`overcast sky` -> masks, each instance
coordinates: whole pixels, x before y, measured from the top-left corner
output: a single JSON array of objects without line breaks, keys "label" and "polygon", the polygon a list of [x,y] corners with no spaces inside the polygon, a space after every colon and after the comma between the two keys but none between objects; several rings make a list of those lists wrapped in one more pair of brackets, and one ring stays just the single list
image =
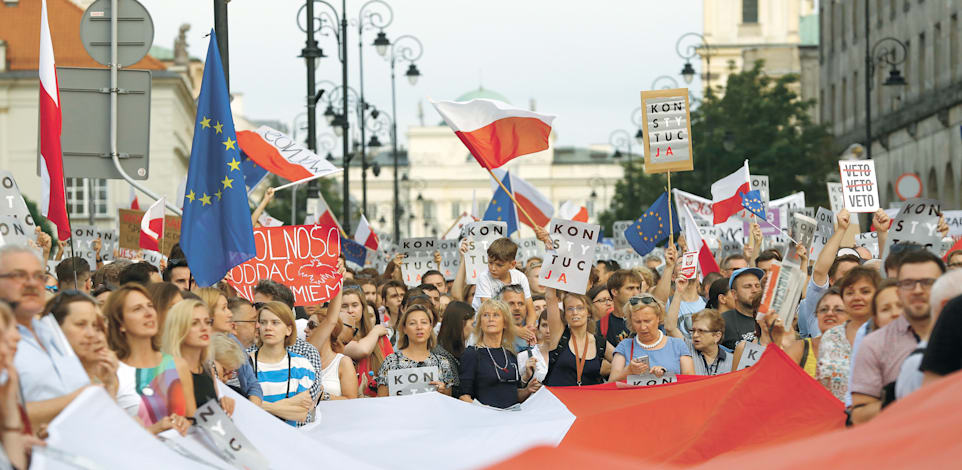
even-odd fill
[{"label": "overcast sky", "polygon": [[[422,100],[426,124],[435,124],[441,120],[426,99],[452,99],[481,85],[504,95],[515,105],[527,108],[531,98],[536,99],[538,111],[558,115],[554,126],[559,146],[583,146],[607,142],[611,131],[620,127],[635,133],[629,115],[639,104],[639,91],[647,89],[657,76],[668,75],[683,83],[678,74],[685,62],[675,53],[676,40],[687,31],[702,32],[702,1],[597,0],[592,2],[568,0],[397,0],[388,2],[394,9],[394,22],[385,30],[390,38],[411,33],[423,42],[424,54],[417,64],[423,76],[414,88],[402,76],[406,67],[398,66],[397,111],[400,139],[409,125],[417,125],[417,103]],[[234,0],[229,3],[231,91],[244,93],[245,115],[252,119],[275,119],[290,123],[298,113],[305,111],[306,78],[304,60],[298,57],[306,39],[294,20],[303,1],[279,0]],[[139,0],[148,8],[155,24],[155,44],[171,48],[181,23],[191,23],[188,41],[191,55],[204,58],[208,41],[202,36],[214,26],[211,0]],[[366,100],[381,109],[390,110],[390,80],[388,63],[370,45],[378,31],[365,31],[364,74]],[[327,56],[318,67],[317,79],[341,83],[341,68],[333,35],[318,39]],[[349,85],[359,88],[357,26],[348,26]],[[363,1],[348,1],[349,18],[356,19]],[[699,90],[697,78],[690,88]]]}]

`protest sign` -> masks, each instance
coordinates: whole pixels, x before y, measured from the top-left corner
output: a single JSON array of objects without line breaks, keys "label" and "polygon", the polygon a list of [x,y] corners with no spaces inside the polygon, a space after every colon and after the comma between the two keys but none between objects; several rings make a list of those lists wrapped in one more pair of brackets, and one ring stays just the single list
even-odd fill
[{"label": "protest sign", "polygon": [[625,249],[617,250],[608,253],[607,259],[617,262],[622,269],[630,269],[643,264],[643,257],[637,254],[636,250],[629,248]]},{"label": "protest sign", "polygon": [[600,226],[595,224],[589,224],[563,219],[553,218],[549,225],[549,235],[552,239],[553,245],[553,251],[548,253],[540,271],[539,277],[541,285],[547,287],[552,287],[576,294],[584,294],[587,289],[588,279],[591,269],[594,264],[594,248],[600,239]]},{"label": "protest sign", "polygon": [[282,283],[293,291],[296,306],[317,305],[329,300],[338,292],[341,278],[336,269],[341,250],[339,228],[334,225],[300,225],[276,227],[259,227],[254,229],[254,238],[257,256],[231,269],[227,280],[243,297],[253,302],[253,289],[259,280],[268,279]]},{"label": "protest sign", "polygon": [[745,346],[737,368],[736,371],[742,370],[752,366],[758,362],[764,352],[766,347],[753,342],[744,342]]},{"label": "protest sign", "polygon": [[518,247],[517,260],[519,264],[522,264],[531,258],[535,257],[544,259],[544,253],[543,244],[535,238],[523,238],[517,241]]},{"label": "protest sign", "polygon": [[[781,198],[769,201],[768,207],[783,207],[787,209],[785,216],[790,213],[802,211],[805,206],[805,195],[804,191],[800,191]],[[787,219],[783,216],[783,220]]]},{"label": "protest sign", "polygon": [[[713,226],[713,217],[712,200],[700,197],[677,189],[672,189],[677,213],[684,214],[682,207],[687,206],[696,222],[700,226]],[[684,230],[684,218],[681,218],[682,227]]]},{"label": "protest sign", "polygon": [[[808,217],[799,213],[795,213],[790,230],[791,237],[800,244],[806,247],[806,251],[811,254],[813,242],[817,226],[817,222],[814,218]],[[796,256],[795,252],[789,243],[789,248],[783,257],[801,263]]]},{"label": "protest sign", "polygon": [[827,186],[831,211],[835,213],[839,212],[844,207],[844,197],[841,183],[827,182]]},{"label": "protest sign", "polygon": [[948,236],[956,238],[962,236],[962,210],[947,210],[942,212],[942,213],[949,228]]},{"label": "protest sign", "polygon": [[436,387],[430,384],[430,382],[437,381],[441,381],[440,372],[438,366],[427,366],[414,368],[396,369],[388,371],[388,387],[390,396],[405,395],[411,395],[436,391]]},{"label": "protest sign", "polygon": [[271,216],[265,211],[259,216],[257,222],[261,224],[261,226],[268,227],[277,227],[285,225],[282,221]]},{"label": "protest sign", "polygon": [[75,256],[83,257],[88,263],[92,270],[96,269],[96,253],[93,249],[94,242],[99,238],[102,246],[100,251],[101,259],[105,262],[114,260],[113,252],[117,248],[118,234],[116,230],[105,230],[98,227],[87,225],[73,225],[71,228]]},{"label": "protest sign", "polygon": [[466,284],[476,284],[481,274],[487,270],[487,250],[490,244],[496,239],[507,237],[507,226],[506,222],[490,221],[472,222],[465,225],[462,232],[468,243],[468,248],[465,256]]},{"label": "protest sign", "polygon": [[839,162],[844,207],[853,213],[871,213],[879,209],[879,200],[874,161],[870,160],[843,160]]},{"label": "protest sign", "polygon": [[763,202],[766,206],[770,200],[769,177],[766,175],[758,175],[752,174],[750,177],[751,190],[759,190]]},{"label": "protest sign", "polygon": [[644,170],[647,174],[674,171],[689,171],[693,169],[689,102],[687,88],[641,91],[642,121],[645,127],[643,135],[645,158]]},{"label": "protest sign", "polygon": [[224,460],[237,468],[255,470],[269,470],[271,466],[267,459],[256,448],[252,443],[240,430],[221,408],[216,399],[212,399],[206,403],[198,407],[194,415],[196,428],[198,428],[206,438],[211,449]]},{"label": "protest sign", "polygon": [[[775,207],[769,207],[765,212],[766,220],[770,223],[766,223],[760,220],[755,221],[759,224],[763,236],[778,236],[782,233],[780,229],[784,220],[782,216],[783,208]],[[750,223],[754,220],[751,214],[749,214],[749,218],[743,221],[743,233],[750,233]]]},{"label": "protest sign", "polygon": [[[141,230],[140,225],[145,211],[126,209],[119,209],[118,214],[119,235],[118,242],[118,247],[137,251],[140,249],[139,243]],[[169,254],[171,248],[174,244],[179,242],[182,220],[180,216],[170,215],[168,214],[164,216],[164,235],[160,242],[160,251],[165,254]]]},{"label": "protest sign", "polygon": [[[4,230],[3,234],[6,238],[6,243],[23,245],[28,240],[36,241],[37,237],[35,230],[36,224],[29,212],[18,186],[12,174],[8,171],[0,169],[0,215],[9,217],[13,221],[9,220],[3,222],[5,228],[0,226],[0,230]],[[7,235],[12,231],[14,232],[12,236]]]},{"label": "protest sign", "polygon": [[907,200],[893,220],[884,249],[884,255],[887,256],[892,245],[898,243],[907,242],[920,245],[940,256],[939,251],[942,237],[937,228],[941,212],[939,200],[918,198]]},{"label": "protest sign", "polygon": [[758,314],[765,314],[776,313],[782,321],[786,328],[790,328],[796,311],[796,306],[801,296],[804,285],[805,275],[798,264],[787,258],[784,262],[773,261],[766,277],[765,289],[758,310]]},{"label": "protest sign", "polygon": [[354,265],[354,269],[363,269],[365,265],[367,256],[367,248],[354,240],[341,236],[341,250],[345,257],[346,263]]},{"label": "protest sign", "polygon": [[442,239],[438,241],[438,250],[441,252],[442,262],[440,270],[446,281],[453,280],[456,276],[459,264],[459,241],[456,239]]},{"label": "protest sign", "polygon": [[879,258],[878,232],[871,232],[859,233],[855,238],[856,246],[864,247],[869,250],[873,257],[874,258]]},{"label": "protest sign", "polygon": [[629,226],[636,222],[632,220],[623,220],[613,222],[613,235],[612,233],[613,248],[617,250],[631,248],[625,236],[625,232]]},{"label": "protest sign", "polygon": [[697,272],[698,252],[685,252],[682,256],[679,271],[679,275],[686,279],[695,279]]},{"label": "protest sign", "polygon": [[630,386],[649,386],[673,383],[677,383],[677,375],[671,372],[666,372],[662,377],[658,377],[651,373],[627,376],[626,380],[626,384]]},{"label": "protest sign", "polygon": [[434,260],[434,254],[438,249],[438,239],[431,237],[420,237],[418,238],[412,238],[402,239],[398,248],[403,257],[401,264],[402,281],[409,287],[415,287],[421,284],[424,273],[430,270],[437,269],[437,265]]}]

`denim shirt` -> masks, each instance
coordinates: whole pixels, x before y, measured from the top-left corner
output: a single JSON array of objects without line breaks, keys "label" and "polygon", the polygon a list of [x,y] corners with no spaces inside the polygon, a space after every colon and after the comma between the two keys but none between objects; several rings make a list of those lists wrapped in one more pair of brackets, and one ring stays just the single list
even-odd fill
[{"label": "denim shirt", "polygon": [[[244,361],[242,365],[237,369],[237,374],[238,388],[242,391],[242,395],[246,398],[253,396],[263,399],[263,392],[259,382],[254,374],[253,368],[249,361]],[[243,351],[243,345],[236,336],[230,334],[230,338],[234,340],[240,346]]]},{"label": "denim shirt", "polygon": [[14,363],[19,374],[24,401],[31,402],[47,400],[67,395],[82,387],[90,384],[89,378],[79,359],[70,347],[58,326],[53,322],[34,318],[31,324],[36,335],[27,328],[18,324],[17,327],[22,337],[19,343]]}]

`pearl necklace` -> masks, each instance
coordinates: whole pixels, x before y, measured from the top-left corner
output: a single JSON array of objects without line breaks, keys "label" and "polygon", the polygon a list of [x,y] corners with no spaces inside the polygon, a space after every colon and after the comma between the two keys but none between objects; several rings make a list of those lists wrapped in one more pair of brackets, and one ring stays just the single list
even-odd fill
[{"label": "pearl necklace", "polygon": [[645,349],[651,349],[657,346],[662,340],[664,336],[664,334],[660,331],[662,330],[658,330],[659,334],[658,338],[654,343],[650,344],[646,344],[642,342],[641,341],[636,334],[636,340],[641,347]]}]

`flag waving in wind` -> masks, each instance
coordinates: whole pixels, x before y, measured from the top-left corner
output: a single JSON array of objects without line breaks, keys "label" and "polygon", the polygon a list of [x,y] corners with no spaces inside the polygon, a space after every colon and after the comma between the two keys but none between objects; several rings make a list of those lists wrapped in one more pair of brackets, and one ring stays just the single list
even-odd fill
[{"label": "flag waving in wind", "polygon": [[461,140],[482,167],[492,170],[502,166],[514,158],[547,149],[549,144],[548,139],[555,116],[545,115],[514,107],[499,101],[487,99],[475,99],[467,102],[440,101],[432,103],[444,120]]},{"label": "flag waving in wind", "polygon": [[46,0],[42,0],[41,13],[39,61],[40,94],[39,113],[40,155],[42,162],[40,169],[43,188],[42,192],[41,213],[57,226],[57,235],[60,240],[67,240],[71,233],[66,205],[65,186],[61,145],[62,117],[58,82],[51,36],[48,19]]},{"label": "flag waving in wind", "polygon": [[356,232],[355,230],[354,240],[365,247],[374,251],[378,251],[379,243],[378,237],[369,224],[365,216],[361,213]]},{"label": "flag waving in wind", "polygon": [[752,190],[741,195],[742,203],[742,207],[757,216],[766,219],[765,207],[759,190]]},{"label": "flag waving in wind", "polygon": [[705,243],[698,230],[698,226],[691,211],[687,205],[682,205],[682,215],[684,218],[684,234],[689,251],[699,252],[697,258],[703,275],[713,272],[719,272],[720,270],[708,245]]},{"label": "flag waving in wind", "polygon": [[212,29],[205,65],[201,90],[197,103],[197,115],[189,165],[180,242],[198,286],[210,286],[221,280],[229,270],[256,255],[251,217],[234,127],[230,106],[230,101],[216,40],[216,36]]},{"label": "flag waving in wind", "polygon": [[[639,255],[644,256],[653,250],[657,244],[669,237],[669,212],[668,193],[665,192],[634,222],[624,232],[627,241]],[[670,214],[671,221],[674,233],[679,233],[678,220],[678,214]]]},{"label": "flag waving in wind", "polygon": [[318,155],[288,135],[267,126],[261,126],[255,131],[241,131],[237,133],[238,144],[243,153],[258,166],[269,172],[293,182],[330,175],[341,171],[324,158]]},{"label": "flag waving in wind", "polygon": [[725,177],[711,185],[713,217],[713,224],[717,225],[723,223],[743,209],[741,195],[750,190],[750,177],[748,165],[748,160],[745,160],[743,166],[735,172]]},{"label": "flag waving in wind", "polygon": [[141,230],[139,244],[140,248],[156,251],[160,251],[160,241],[164,235],[164,212],[166,199],[163,196],[148,208],[143,217],[141,223]]},{"label": "flag waving in wind", "polygon": [[[507,234],[510,235],[518,230],[518,222],[517,210],[512,201],[508,193],[499,184],[488,207],[483,216],[482,220],[491,221],[504,221],[507,225]],[[505,172],[502,181],[505,187],[510,192],[512,188],[510,174]]]},{"label": "flag waving in wind", "polygon": [[[506,186],[517,202],[517,206],[521,209],[518,220],[532,228],[536,226],[545,227],[554,215],[554,207],[551,201],[531,184],[518,176],[501,169],[492,171],[492,174],[500,180],[504,181],[506,176],[510,175],[510,185]],[[500,189],[496,182],[492,182],[492,187]],[[533,219],[529,221],[529,216]]]}]

